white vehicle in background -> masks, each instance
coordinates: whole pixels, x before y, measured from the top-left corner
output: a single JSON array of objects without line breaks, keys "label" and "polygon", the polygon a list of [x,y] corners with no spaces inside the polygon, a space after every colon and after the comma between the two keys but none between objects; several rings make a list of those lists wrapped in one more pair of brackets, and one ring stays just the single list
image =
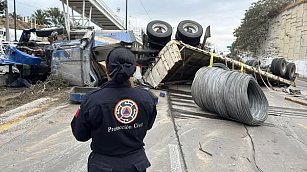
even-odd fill
[{"label": "white vehicle in background", "polygon": [[[6,43],[6,30],[5,28],[1,28],[0,31],[0,39],[4,42],[2,43]],[[14,42],[15,38],[15,30],[13,29],[9,29],[10,39],[9,39],[10,41],[9,42],[13,41],[14,43],[15,41]],[[20,38],[23,31],[24,30],[16,30],[16,35],[17,35],[16,39],[18,40],[16,40],[17,42]]]}]

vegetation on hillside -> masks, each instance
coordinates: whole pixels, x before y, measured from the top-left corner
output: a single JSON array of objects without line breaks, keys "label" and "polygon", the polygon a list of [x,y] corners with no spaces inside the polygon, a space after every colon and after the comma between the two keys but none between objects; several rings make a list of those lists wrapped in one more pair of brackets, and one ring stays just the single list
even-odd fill
[{"label": "vegetation on hillside", "polygon": [[[36,28],[53,27],[64,27],[65,25],[64,13],[60,9],[55,7],[56,8],[48,8],[47,10],[39,9],[33,12],[32,16],[32,21],[33,23],[35,17],[36,24]],[[27,29],[31,28],[30,17],[25,17],[18,14],[16,16],[17,21],[16,24],[16,28],[19,29]],[[9,13],[9,24],[10,28],[14,28],[14,13]],[[0,17],[0,27],[4,27],[5,25],[5,15],[1,16]],[[34,22],[31,26],[33,27],[34,26]]]},{"label": "vegetation on hillside", "polygon": [[243,19],[240,26],[234,30],[234,35],[236,38],[235,42],[234,42],[232,47],[237,50],[246,51],[250,52],[255,53],[261,44],[266,38],[267,34],[268,34],[269,24],[272,18],[273,18],[282,12],[282,10],[294,0],[260,0],[257,2],[252,3],[251,7],[247,10]]}]

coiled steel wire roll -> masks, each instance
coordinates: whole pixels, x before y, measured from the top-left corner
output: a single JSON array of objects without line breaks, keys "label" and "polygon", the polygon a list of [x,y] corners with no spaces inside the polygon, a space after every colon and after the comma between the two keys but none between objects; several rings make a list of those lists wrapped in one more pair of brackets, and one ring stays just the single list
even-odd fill
[{"label": "coiled steel wire roll", "polygon": [[207,111],[216,113],[221,117],[230,119],[234,120],[250,125],[260,125],[267,119],[268,115],[268,102],[266,97],[262,90],[256,81],[253,77],[247,74],[241,73],[237,71],[231,71],[215,67],[204,67],[199,69],[195,76],[191,89],[193,99],[198,106]]}]

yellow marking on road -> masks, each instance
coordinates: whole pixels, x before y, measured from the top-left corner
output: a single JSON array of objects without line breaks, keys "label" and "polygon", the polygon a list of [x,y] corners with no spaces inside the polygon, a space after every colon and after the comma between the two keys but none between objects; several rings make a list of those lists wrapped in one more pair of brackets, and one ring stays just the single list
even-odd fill
[{"label": "yellow marking on road", "polygon": [[11,127],[13,125],[25,119],[35,113],[43,109],[43,107],[39,108],[35,108],[28,112],[24,114],[20,115],[20,116],[5,123],[1,125],[0,126],[0,132],[4,131]]},{"label": "yellow marking on road", "polygon": [[307,126],[306,126],[302,124],[298,124],[298,125],[307,130]]}]

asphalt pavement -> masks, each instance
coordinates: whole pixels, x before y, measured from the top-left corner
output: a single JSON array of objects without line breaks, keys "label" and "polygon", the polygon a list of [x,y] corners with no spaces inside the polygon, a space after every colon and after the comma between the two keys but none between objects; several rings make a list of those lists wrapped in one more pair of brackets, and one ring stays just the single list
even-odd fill
[{"label": "asphalt pavement", "polygon": [[[176,86],[165,92],[167,97],[159,97],[158,114],[156,121],[153,127],[148,133],[145,140],[145,148],[152,165],[147,171],[152,172],[186,172],[244,171],[285,172],[292,171],[301,172],[307,172],[307,107],[285,100],[286,93],[264,89],[270,105],[269,117],[262,126],[252,127],[237,122],[225,120],[214,114],[202,111],[193,101],[190,92],[190,86]],[[47,107],[45,102],[56,101],[48,98],[32,102],[27,105],[0,115],[0,169],[5,172],[36,171],[52,172],[57,171],[69,172],[74,171],[79,172],[87,171],[87,157],[90,153],[89,142],[83,143],[76,141],[71,133],[70,122],[79,105],[71,104],[67,102],[58,104],[54,103]],[[160,90],[153,90],[154,94],[159,95]]]}]

